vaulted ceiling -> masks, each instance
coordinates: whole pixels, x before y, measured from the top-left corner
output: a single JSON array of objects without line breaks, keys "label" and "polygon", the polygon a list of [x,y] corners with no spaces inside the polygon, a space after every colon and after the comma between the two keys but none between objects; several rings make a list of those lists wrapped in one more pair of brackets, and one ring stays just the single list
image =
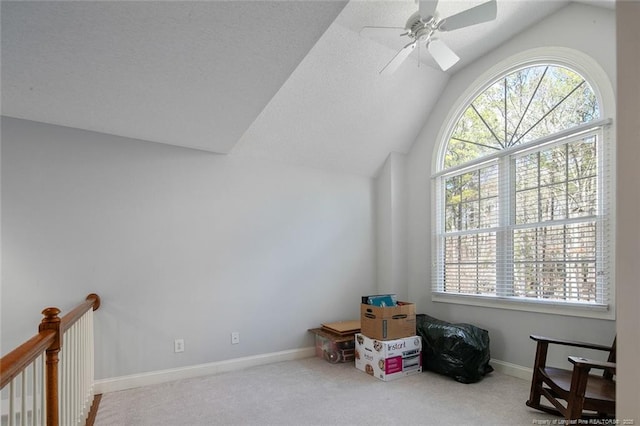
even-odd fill
[{"label": "vaulted ceiling", "polygon": [[[362,26],[402,26],[417,7],[413,0],[377,1],[196,1],[192,2],[128,1],[44,1],[1,1],[1,53],[2,115],[238,156],[248,156],[373,177],[390,152],[407,152],[452,74],[536,22],[566,5],[569,1],[498,0],[497,20],[444,34],[442,38],[462,59],[446,72],[441,71],[428,55],[413,54],[392,76],[382,76],[378,72],[403,45],[402,40],[380,43],[359,35]],[[438,12],[445,17],[483,2],[478,0],[460,1],[439,0]],[[603,3],[612,8],[612,0]]]}]

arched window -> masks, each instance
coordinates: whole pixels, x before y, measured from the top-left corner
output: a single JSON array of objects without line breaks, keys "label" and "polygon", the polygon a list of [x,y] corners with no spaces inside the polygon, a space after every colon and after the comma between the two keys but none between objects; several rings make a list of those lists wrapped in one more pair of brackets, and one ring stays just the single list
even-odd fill
[{"label": "arched window", "polygon": [[612,177],[610,161],[612,138],[608,120],[603,120],[600,102],[593,85],[569,65],[546,61],[513,68],[493,79],[458,109],[459,113],[448,123],[434,180],[436,206],[433,292],[434,300],[481,304],[490,299],[497,300],[505,307],[532,310],[574,310],[580,315],[605,316],[612,301],[610,252],[612,235],[611,218]]}]

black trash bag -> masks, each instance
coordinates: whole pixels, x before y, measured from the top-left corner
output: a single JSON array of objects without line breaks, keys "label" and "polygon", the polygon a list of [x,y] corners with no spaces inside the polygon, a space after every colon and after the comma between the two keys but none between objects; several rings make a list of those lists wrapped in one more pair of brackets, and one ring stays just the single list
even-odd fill
[{"label": "black trash bag", "polygon": [[494,370],[489,364],[490,356],[490,343],[488,331],[470,324],[453,324],[419,313],[416,317],[417,334],[421,336],[423,345],[422,360],[424,369],[448,376],[462,383],[473,383],[481,380],[483,376]]}]

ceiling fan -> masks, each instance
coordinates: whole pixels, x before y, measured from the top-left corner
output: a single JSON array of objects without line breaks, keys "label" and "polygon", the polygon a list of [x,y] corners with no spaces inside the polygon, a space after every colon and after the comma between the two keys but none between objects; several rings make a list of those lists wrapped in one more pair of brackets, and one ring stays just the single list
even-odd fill
[{"label": "ceiling fan", "polygon": [[419,44],[424,44],[431,55],[444,72],[461,59],[441,40],[434,35],[439,32],[451,31],[473,25],[494,20],[497,15],[497,7],[496,0],[491,0],[443,19],[439,18],[436,11],[438,0],[419,0],[418,11],[409,17],[404,28],[400,27],[384,27],[364,26],[359,34],[371,38],[375,38],[382,33],[394,32],[396,36],[398,31],[406,31],[398,36],[406,37],[410,40],[385,66],[379,73],[385,75],[392,74]]}]

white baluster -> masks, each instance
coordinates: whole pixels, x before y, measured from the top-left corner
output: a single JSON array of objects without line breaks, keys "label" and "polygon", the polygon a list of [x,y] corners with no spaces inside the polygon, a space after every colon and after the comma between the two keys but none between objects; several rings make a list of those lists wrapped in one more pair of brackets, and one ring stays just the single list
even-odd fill
[{"label": "white baluster", "polygon": [[10,382],[9,387],[9,395],[8,426],[14,426],[15,424],[15,390],[14,385],[15,379],[14,379]]}]

